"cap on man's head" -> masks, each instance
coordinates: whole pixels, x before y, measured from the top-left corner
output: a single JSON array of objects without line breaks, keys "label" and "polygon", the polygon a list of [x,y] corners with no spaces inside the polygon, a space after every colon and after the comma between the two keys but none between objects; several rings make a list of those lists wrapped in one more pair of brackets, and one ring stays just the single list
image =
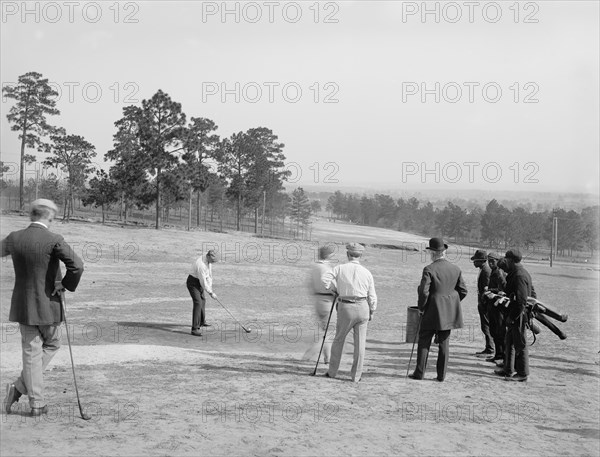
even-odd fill
[{"label": "cap on man's head", "polygon": [[324,260],[324,259],[328,259],[333,255],[335,251],[333,247],[329,245],[325,246],[322,246],[319,250],[319,259]]},{"label": "cap on man's head", "polygon": [[472,261],[478,260],[482,260],[483,261],[487,260],[488,256],[485,250],[477,250],[476,251],[474,254],[471,258]]},{"label": "cap on man's head", "polygon": [[215,251],[213,250],[209,250],[206,255],[214,262],[216,262],[218,261],[218,257]]},{"label": "cap on man's head", "polygon": [[492,259],[497,261],[502,257],[496,253],[490,252],[487,256],[488,260],[490,260]]},{"label": "cap on man's head", "polygon": [[50,200],[46,199],[37,199],[32,202],[30,206],[30,210],[32,211],[40,209],[48,209],[52,210],[56,213],[58,213],[58,208],[54,202]]},{"label": "cap on man's head", "polygon": [[429,246],[425,248],[433,251],[442,251],[446,249],[448,249],[448,245],[444,243],[443,239],[441,238],[431,238],[429,241]]},{"label": "cap on man's head", "polygon": [[350,243],[346,245],[347,252],[352,253],[358,254],[362,254],[365,250],[364,246],[359,243]]},{"label": "cap on man's head", "polygon": [[505,258],[509,259],[517,263],[521,262],[522,258],[522,256],[519,250],[517,249],[511,249],[513,250],[508,250],[505,255]]}]

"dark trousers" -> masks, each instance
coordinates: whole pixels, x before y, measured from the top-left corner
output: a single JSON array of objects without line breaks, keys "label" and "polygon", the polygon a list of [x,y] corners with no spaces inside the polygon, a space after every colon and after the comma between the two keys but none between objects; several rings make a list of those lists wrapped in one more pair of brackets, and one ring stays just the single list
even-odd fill
[{"label": "dark trousers", "polygon": [[203,289],[198,278],[189,275],[186,284],[193,302],[192,325],[192,330],[199,330],[204,323],[205,325],[205,304],[206,302]]},{"label": "dark trousers", "polygon": [[492,304],[488,304],[488,313],[490,333],[493,339],[495,348],[495,358],[502,359],[504,358],[504,350],[506,334],[505,318],[500,309]]},{"label": "dark trousers", "polygon": [[494,346],[493,339],[490,332],[490,324],[487,311],[487,306],[484,302],[477,305],[480,318],[481,328],[485,338],[485,351],[492,353],[494,350]]},{"label": "dark trousers", "polygon": [[414,374],[416,378],[422,379],[426,368],[429,351],[432,339],[436,333],[437,335],[439,349],[436,367],[437,369],[437,379],[443,381],[445,378],[449,355],[449,338],[451,331],[449,330],[440,330],[420,329],[419,334],[416,368]]},{"label": "dark trousers", "polygon": [[507,331],[505,345],[505,370],[511,373],[513,363],[517,375],[525,376],[529,376],[529,351],[527,343],[526,330],[526,317],[523,313],[518,319],[507,327]]}]

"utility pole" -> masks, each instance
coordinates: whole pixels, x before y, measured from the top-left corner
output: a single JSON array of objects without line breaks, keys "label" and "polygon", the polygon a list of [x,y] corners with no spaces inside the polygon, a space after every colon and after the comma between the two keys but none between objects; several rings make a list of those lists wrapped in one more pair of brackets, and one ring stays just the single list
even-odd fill
[{"label": "utility pole", "polygon": [[550,257],[550,267],[553,267],[553,262],[556,256],[557,252],[557,244],[558,226],[557,228],[558,223],[558,219],[556,216],[556,211],[554,208],[553,213],[551,232],[551,236]]},{"label": "utility pole", "polygon": [[553,228],[554,250],[553,248],[555,258],[557,254],[558,242],[558,218],[554,216],[553,221]]}]

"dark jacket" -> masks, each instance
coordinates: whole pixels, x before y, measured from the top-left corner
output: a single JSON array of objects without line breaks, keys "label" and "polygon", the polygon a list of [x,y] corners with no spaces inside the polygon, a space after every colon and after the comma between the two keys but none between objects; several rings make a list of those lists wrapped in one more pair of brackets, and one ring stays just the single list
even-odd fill
[{"label": "dark jacket", "polygon": [[478,291],[478,304],[482,304],[486,302],[485,301],[483,294],[488,286],[489,286],[489,282],[491,274],[491,269],[487,261],[481,266],[479,275],[477,283]]},{"label": "dark jacket", "polygon": [[[66,243],[61,235],[53,233],[43,226],[35,223],[23,230],[12,232],[2,241],[1,250],[2,257],[11,255],[15,274],[15,282],[11,302],[9,320],[27,325],[46,325],[63,322],[63,315],[58,294],[54,296],[51,295],[55,288],[55,281],[61,281],[66,290],[75,291],[83,272],[83,263],[70,246]],[[66,265],[66,276],[62,277],[59,260]]]},{"label": "dark jacket", "polygon": [[514,321],[516,321],[526,308],[527,301],[527,297],[531,297],[536,298],[536,294],[533,285],[531,277],[521,264],[514,264],[514,269],[507,274],[507,278],[505,293],[511,299],[508,309],[508,318]]},{"label": "dark jacket", "polygon": [[421,281],[418,290],[418,304],[419,310],[424,312],[421,323],[421,328],[425,330],[446,330],[462,328],[463,322],[460,302],[467,295],[467,291],[460,268],[444,259],[439,259],[424,268]]},{"label": "dark jacket", "polygon": [[496,268],[491,270],[488,288],[491,292],[497,293],[505,290],[506,284],[506,275],[500,268]]}]

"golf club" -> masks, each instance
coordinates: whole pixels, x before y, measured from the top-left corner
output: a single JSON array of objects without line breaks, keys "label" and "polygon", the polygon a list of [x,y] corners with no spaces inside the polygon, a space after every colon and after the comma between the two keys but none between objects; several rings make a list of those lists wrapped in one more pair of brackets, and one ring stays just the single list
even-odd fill
[{"label": "golf club", "polygon": [[323,349],[329,325],[333,310],[336,304],[339,295],[335,295],[332,304],[327,323],[325,328],[323,340],[321,346],[315,367],[312,376],[316,376],[317,369],[320,359],[321,354]]},{"label": "golf club", "polygon": [[63,312],[63,315],[67,332],[67,338],[72,368],[74,383],[77,398],[80,414],[82,419],[87,421],[91,419],[91,417],[83,412],[80,400],[77,383],[72,352],[69,331],[69,327],[67,321],[66,314],[66,310],[63,291],[59,291],[58,294],[60,298],[60,301]]},{"label": "golf club", "polygon": [[215,298],[215,299],[229,314],[241,327],[246,333],[251,333],[251,329],[248,329],[238,321],[226,307],[222,304],[218,298]]},{"label": "golf club", "polygon": [[409,360],[406,373],[405,380],[407,379],[409,374],[410,366],[412,360],[414,349],[418,336],[420,329],[421,322],[423,315],[424,314],[420,313],[419,319],[416,332],[415,331],[415,336],[413,340],[413,343]]}]

